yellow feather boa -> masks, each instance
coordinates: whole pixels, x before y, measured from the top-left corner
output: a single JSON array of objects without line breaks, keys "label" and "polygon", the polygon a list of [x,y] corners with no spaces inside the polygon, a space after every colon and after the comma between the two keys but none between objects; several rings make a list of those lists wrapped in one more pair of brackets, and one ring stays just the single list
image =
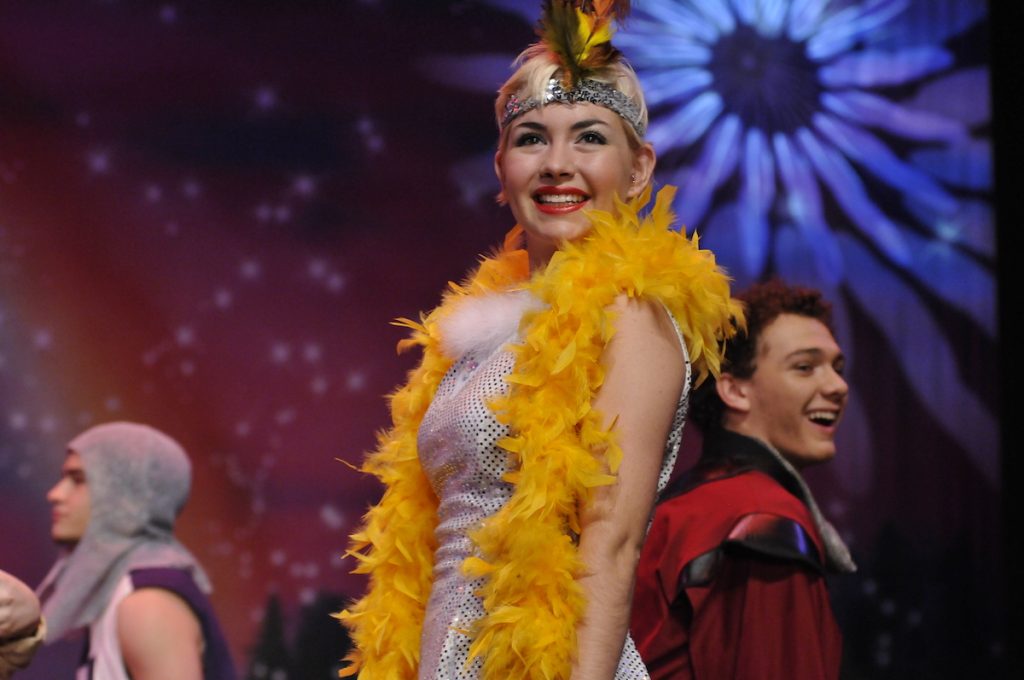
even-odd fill
[{"label": "yellow feather boa", "polygon": [[629,204],[618,203],[616,213],[591,212],[593,228],[580,242],[563,244],[543,271],[529,277],[526,252],[512,248],[518,232],[514,229],[500,252],[485,260],[464,285],[452,285],[442,304],[418,323],[403,318],[398,323],[414,331],[400,346],[422,345],[424,357],[405,385],[390,397],[393,428],[380,436],[378,449],[369,456],[361,469],[380,478],[386,489],[380,502],[366,514],[363,528],[352,536],[350,554],[360,562],[354,572],[370,574],[368,594],[338,616],[351,628],[355,649],[343,676],[359,672],[361,680],[416,678],[423,617],[430,592],[438,501],[417,460],[417,429],[441,379],[453,361],[440,351],[438,325],[467,296],[514,287],[527,288],[546,306],[523,317],[523,343],[512,348],[516,360],[508,394],[492,404],[498,419],[509,425],[512,435],[498,443],[513,456],[513,494],[508,503],[471,536],[480,553],[462,565],[467,577],[487,577],[480,591],[486,614],[474,627],[471,656],[482,656],[484,679],[525,678],[551,680],[569,678],[576,647],[576,630],[586,605],[578,579],[584,570],[570,533],[579,533],[579,508],[595,487],[613,483],[622,454],[614,436],[591,405],[604,376],[600,358],[615,330],[608,307],[621,295],[663,303],[682,329],[698,379],[719,372],[724,342],[742,321],[740,305],[730,297],[727,277],[717,268],[713,255],[671,229],[674,218],[669,208],[675,189],[661,189],[651,213],[641,219],[639,212],[650,200],[650,191]]}]

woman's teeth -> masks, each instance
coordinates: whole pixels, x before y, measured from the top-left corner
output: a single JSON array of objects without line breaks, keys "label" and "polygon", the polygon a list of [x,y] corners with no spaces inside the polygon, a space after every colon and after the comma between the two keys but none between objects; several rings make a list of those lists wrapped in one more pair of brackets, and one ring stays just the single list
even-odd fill
[{"label": "woman's teeth", "polygon": [[535,198],[538,202],[546,204],[557,204],[580,203],[587,199],[585,196],[577,194],[540,194]]}]

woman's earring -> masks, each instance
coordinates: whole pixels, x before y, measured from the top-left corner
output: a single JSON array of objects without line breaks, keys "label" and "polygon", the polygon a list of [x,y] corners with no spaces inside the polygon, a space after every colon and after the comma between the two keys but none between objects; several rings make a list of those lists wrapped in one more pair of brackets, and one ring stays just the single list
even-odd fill
[{"label": "woman's earring", "polygon": [[630,180],[632,184],[635,184],[637,179],[635,173],[634,173],[630,175]]}]

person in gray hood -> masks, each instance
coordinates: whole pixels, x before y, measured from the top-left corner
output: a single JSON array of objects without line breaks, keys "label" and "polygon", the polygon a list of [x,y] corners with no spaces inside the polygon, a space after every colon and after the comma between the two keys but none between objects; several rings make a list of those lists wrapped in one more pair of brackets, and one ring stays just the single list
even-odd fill
[{"label": "person in gray hood", "polygon": [[234,680],[235,673],[226,643],[207,596],[212,586],[195,557],[173,536],[173,526],[189,495],[192,468],[184,449],[169,436],[147,425],[118,422],[95,426],[70,441],[60,479],[46,496],[53,508],[51,535],[64,551],[38,589],[49,643],[79,629],[88,628],[88,646],[75,680]]}]

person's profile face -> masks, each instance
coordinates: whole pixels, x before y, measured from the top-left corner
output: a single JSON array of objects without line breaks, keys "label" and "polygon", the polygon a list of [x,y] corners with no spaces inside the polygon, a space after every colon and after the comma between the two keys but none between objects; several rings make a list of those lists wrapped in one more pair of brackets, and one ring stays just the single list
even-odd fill
[{"label": "person's profile face", "polygon": [[749,415],[750,433],[766,441],[797,467],[830,460],[836,453],[834,436],[847,401],[848,387],[843,377],[844,357],[829,329],[818,319],[787,313],[779,316],[761,331],[758,341],[755,372],[744,381],[749,399]]},{"label": "person's profile face", "polygon": [[54,541],[64,544],[75,544],[82,538],[88,525],[90,516],[90,495],[86,475],[79,454],[73,450],[69,450],[61,470],[61,476],[57,483],[47,492],[47,500],[52,506],[51,521],[51,535]]}]

